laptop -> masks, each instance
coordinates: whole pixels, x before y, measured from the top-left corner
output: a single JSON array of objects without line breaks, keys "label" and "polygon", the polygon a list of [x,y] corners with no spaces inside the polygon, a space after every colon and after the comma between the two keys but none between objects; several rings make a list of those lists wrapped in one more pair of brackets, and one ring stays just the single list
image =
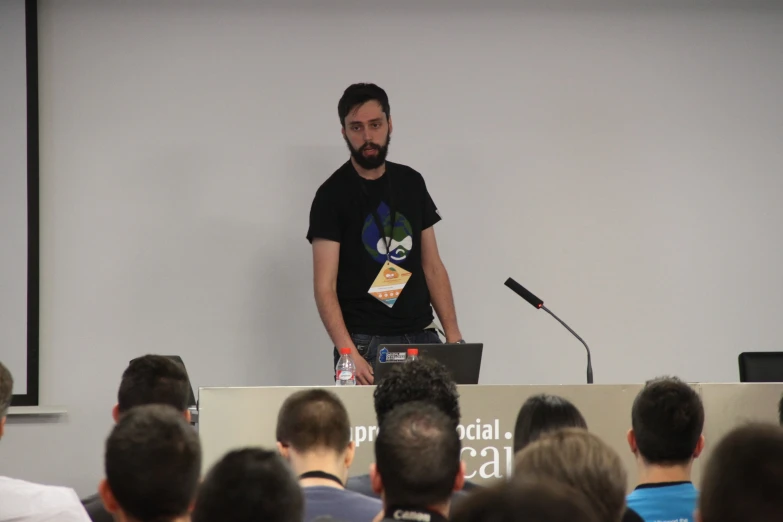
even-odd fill
[{"label": "laptop", "polygon": [[375,385],[379,383],[391,370],[394,366],[405,363],[408,348],[417,348],[420,359],[433,358],[445,366],[457,384],[478,384],[483,348],[483,343],[468,343],[466,344],[381,344],[378,348],[378,358],[375,365],[374,374]]}]

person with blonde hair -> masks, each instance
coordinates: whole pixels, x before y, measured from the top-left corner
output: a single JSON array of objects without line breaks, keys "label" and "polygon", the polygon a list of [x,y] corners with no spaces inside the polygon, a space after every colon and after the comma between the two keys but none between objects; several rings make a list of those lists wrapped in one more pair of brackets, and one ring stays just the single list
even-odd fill
[{"label": "person with blonde hair", "polygon": [[597,436],[583,429],[577,428],[566,428],[548,434],[527,446],[516,455],[513,481],[536,480],[551,480],[570,486],[584,494],[601,520],[608,522],[620,522],[626,514],[626,504],[625,500],[627,480],[627,475],[619,455]]}]

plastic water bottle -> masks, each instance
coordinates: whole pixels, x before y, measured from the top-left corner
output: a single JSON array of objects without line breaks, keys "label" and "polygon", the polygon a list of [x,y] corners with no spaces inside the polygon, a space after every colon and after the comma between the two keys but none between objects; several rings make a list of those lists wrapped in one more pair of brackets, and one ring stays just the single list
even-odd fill
[{"label": "plastic water bottle", "polygon": [[404,362],[408,363],[412,362],[417,361],[419,360],[418,349],[416,348],[409,348],[407,351],[406,361]]},{"label": "plastic water bottle", "polygon": [[340,351],[341,356],[336,366],[336,375],[335,386],[356,386],[356,368],[351,356],[351,348],[341,348]]}]

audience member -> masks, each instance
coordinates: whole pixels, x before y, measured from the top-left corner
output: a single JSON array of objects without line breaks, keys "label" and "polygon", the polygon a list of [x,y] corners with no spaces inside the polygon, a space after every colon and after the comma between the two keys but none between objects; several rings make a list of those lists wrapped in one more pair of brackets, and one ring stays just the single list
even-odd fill
[{"label": "audience member", "polygon": [[532,396],[526,400],[519,411],[516,421],[514,432],[513,450],[515,454],[545,434],[563,428],[580,428],[587,429],[587,423],[578,409],[567,399],[555,395],[541,394]]},{"label": "audience member", "polygon": [[452,418],[430,403],[412,402],[396,407],[384,416],[375,446],[375,463],[371,467],[370,475],[373,489],[382,499],[386,520],[414,522],[442,522],[448,518],[452,492],[461,489],[464,483],[464,464],[460,461],[461,443]]},{"label": "audience member", "polygon": [[619,455],[595,435],[581,428],[566,428],[549,434],[532,443],[516,455],[513,480],[552,480],[566,484],[582,492],[590,502],[599,519],[605,522],[620,522],[626,513],[625,496],[627,481],[627,476]]},{"label": "audience member", "polygon": [[[111,412],[115,423],[125,413],[135,406],[156,404],[172,406],[182,413],[186,420],[190,421],[191,416],[188,410],[189,386],[187,374],[182,365],[167,357],[159,355],[148,354],[133,359],[123,373],[118,391],[118,401]],[[99,493],[81,500],[93,522],[113,522],[113,516],[107,511]]]},{"label": "audience member", "polygon": [[782,394],[778,405],[779,423],[782,427],[783,425],[783,396]]},{"label": "audience member", "polygon": [[[70,488],[43,485],[21,480],[0,476],[0,522],[35,522],[42,521],[75,522],[89,522],[89,518],[76,493]],[[0,440],[4,435],[7,416],[13,393],[13,378],[9,370],[0,361]]]},{"label": "audience member", "polygon": [[[377,386],[373,393],[377,423],[379,427],[388,413],[400,405],[416,401],[422,401],[433,405],[450,418],[455,428],[460,424],[459,396],[456,384],[445,367],[433,359],[423,358],[417,362],[397,365],[389,373]],[[369,475],[365,474],[349,478],[346,488],[369,496],[377,496],[371,485]],[[474,485],[466,483],[465,490],[471,489]]]},{"label": "audience member", "polygon": [[229,452],[211,468],[199,490],[192,517],[192,522],[302,522],[304,501],[301,490],[295,478],[281,456],[275,452],[257,448],[249,448]]},{"label": "audience member", "polygon": [[296,392],[286,400],[279,411],[276,433],[278,448],[282,456],[288,461],[302,486],[305,504],[304,522],[309,522],[318,517],[331,516],[345,522],[370,522],[382,509],[381,501],[343,488],[355,453],[354,442],[350,441],[350,423],[347,411],[337,396],[327,390],[314,389]]},{"label": "audience member", "polygon": [[548,480],[527,481],[521,480],[512,482],[502,482],[468,496],[453,513],[450,518],[451,522],[600,522],[591,505],[581,492],[567,485]]},{"label": "audience member", "polygon": [[104,504],[117,522],[171,522],[188,521],[199,481],[201,462],[201,449],[197,433],[174,407],[164,405],[149,405],[135,407],[121,416],[107,439],[105,454],[105,469],[106,477],[98,487]]},{"label": "audience member", "polygon": [[701,485],[701,491],[696,518],[698,522],[766,522],[783,520],[783,429],[773,424],[758,424],[754,423],[735,428],[718,443],[706,464]]},{"label": "audience member", "polygon": [[627,498],[628,506],[636,511],[647,522],[666,520],[692,521],[699,494],[691,481],[691,471],[694,460],[703,451],[704,439],[702,433],[704,422],[704,411],[701,399],[694,389],[677,378],[658,378],[648,382],[636,397],[632,409],[632,426],[627,435],[629,445],[636,458],[640,484]]}]

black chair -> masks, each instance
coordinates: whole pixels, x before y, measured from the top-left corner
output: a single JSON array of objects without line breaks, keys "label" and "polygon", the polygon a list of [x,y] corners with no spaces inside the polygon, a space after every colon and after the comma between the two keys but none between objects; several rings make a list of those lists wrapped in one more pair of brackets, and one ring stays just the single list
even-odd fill
[{"label": "black chair", "polygon": [[740,382],[783,382],[783,352],[742,352],[738,358],[740,378]]}]

